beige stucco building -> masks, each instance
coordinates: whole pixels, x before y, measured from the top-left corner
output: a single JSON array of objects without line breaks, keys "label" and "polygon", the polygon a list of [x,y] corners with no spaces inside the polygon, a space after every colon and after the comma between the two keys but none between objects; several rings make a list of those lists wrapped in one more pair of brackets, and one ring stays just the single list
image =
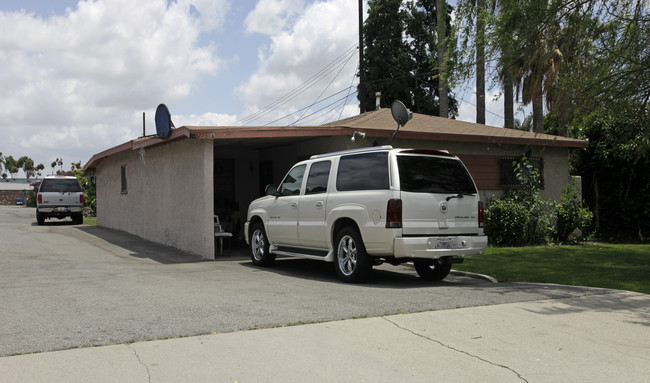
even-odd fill
[{"label": "beige stucco building", "polygon": [[[214,258],[215,248],[213,219],[216,214],[227,220],[234,212],[244,219],[250,202],[262,195],[266,184],[279,182],[293,164],[314,154],[369,146],[390,145],[400,147],[445,149],[462,158],[475,180],[484,202],[501,194],[512,180],[512,161],[525,154],[542,170],[544,185],[541,195],[547,199],[559,199],[563,187],[569,183],[569,150],[587,147],[587,142],[569,138],[494,127],[417,114],[390,139],[397,126],[388,108],[320,126],[260,127],[183,127],[173,130],[167,140],[152,136],[136,139],[94,155],[84,167],[84,171],[96,180],[97,192],[98,225],[123,231],[208,258]],[[241,221],[228,230],[241,233]],[[353,143],[351,139],[355,131],[366,136],[357,135]]]}]

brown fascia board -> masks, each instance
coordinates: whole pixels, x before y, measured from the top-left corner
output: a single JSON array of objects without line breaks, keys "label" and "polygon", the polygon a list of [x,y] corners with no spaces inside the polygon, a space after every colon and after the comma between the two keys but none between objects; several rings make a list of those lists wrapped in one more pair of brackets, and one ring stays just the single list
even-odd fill
[{"label": "brown fascia board", "polygon": [[274,138],[297,137],[315,137],[345,135],[349,134],[350,128],[342,127],[316,126],[292,126],[286,127],[282,126],[246,127],[205,127],[191,126],[187,127],[191,132],[191,137],[198,139],[235,139],[258,138]]},{"label": "brown fascia board", "polygon": [[115,154],[131,150],[139,150],[142,148],[148,148],[163,145],[190,137],[190,130],[185,127],[182,127],[177,129],[173,129],[167,139],[162,139],[157,136],[150,136],[138,138],[106,150],[92,156],[91,158],[82,169],[83,172],[94,170],[98,164],[104,159]]}]

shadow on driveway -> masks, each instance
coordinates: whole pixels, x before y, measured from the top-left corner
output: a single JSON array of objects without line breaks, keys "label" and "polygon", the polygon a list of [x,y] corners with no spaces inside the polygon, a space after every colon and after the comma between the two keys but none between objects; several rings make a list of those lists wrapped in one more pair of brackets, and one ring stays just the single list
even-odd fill
[{"label": "shadow on driveway", "polygon": [[119,231],[98,226],[78,226],[74,228],[114,245],[130,251],[132,256],[145,259],[149,259],[162,264],[176,264],[206,262],[210,261],[197,255],[191,254],[175,248],[166,246],[140,238],[134,235]]}]

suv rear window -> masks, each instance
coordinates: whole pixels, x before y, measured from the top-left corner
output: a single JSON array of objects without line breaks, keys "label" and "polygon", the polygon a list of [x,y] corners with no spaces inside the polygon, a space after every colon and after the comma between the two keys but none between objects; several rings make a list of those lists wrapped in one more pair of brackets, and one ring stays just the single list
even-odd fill
[{"label": "suv rear window", "polygon": [[465,194],[474,194],[477,192],[470,175],[460,161],[454,159],[426,156],[412,156],[398,155],[397,160],[399,171],[401,191],[426,193]]},{"label": "suv rear window", "polygon": [[44,179],[40,188],[40,192],[81,192],[82,190],[77,180],[75,179]]},{"label": "suv rear window", "polygon": [[344,156],[340,158],[338,169],[336,187],[338,191],[371,190],[378,190],[389,189],[388,162],[388,152],[378,152],[356,155]]}]

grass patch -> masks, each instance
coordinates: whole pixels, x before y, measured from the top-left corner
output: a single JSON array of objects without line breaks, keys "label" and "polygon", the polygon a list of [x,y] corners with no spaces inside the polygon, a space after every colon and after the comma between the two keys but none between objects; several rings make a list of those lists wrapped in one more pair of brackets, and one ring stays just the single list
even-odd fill
[{"label": "grass patch", "polygon": [[97,224],[97,217],[84,217],[84,225],[91,226],[96,226]]},{"label": "grass patch", "polygon": [[585,244],[574,246],[548,246],[505,248],[488,248],[483,254],[466,258],[463,264],[454,265],[453,269],[491,275],[501,282],[533,282],[608,288],[626,290],[650,294],[650,245],[606,244]]}]

